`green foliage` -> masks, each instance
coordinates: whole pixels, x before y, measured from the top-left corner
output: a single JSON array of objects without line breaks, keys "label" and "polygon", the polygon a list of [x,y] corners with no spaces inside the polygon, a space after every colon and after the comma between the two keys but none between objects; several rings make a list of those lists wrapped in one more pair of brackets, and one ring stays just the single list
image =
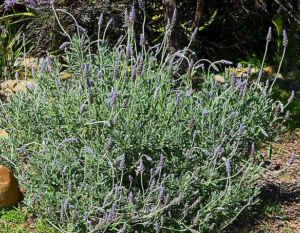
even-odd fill
[{"label": "green foliage", "polygon": [[[0,31],[0,39],[1,37],[0,44],[0,78],[4,79],[5,75],[8,77],[13,76],[15,70],[14,68],[14,64],[17,58],[21,55],[22,51],[21,40],[21,30],[17,30],[7,23],[2,26],[7,29],[8,33],[2,33],[2,35]],[[1,24],[1,19],[0,21],[0,26]]]},{"label": "green foliage", "polygon": [[1,221],[0,226],[0,230],[1,232],[10,233],[26,233],[28,232],[28,228],[26,224],[25,225],[27,217],[26,213],[23,213],[20,208],[15,210],[10,210],[2,209],[0,212],[0,216]]},{"label": "green foliage", "polygon": [[2,209],[0,212],[1,220],[8,222],[11,222],[17,224],[25,223],[27,215],[21,211],[21,209],[12,210],[8,210]]},{"label": "green foliage", "polygon": [[54,233],[58,232],[55,228],[51,227],[47,222],[40,218],[36,223],[35,228],[36,232],[39,233]]}]

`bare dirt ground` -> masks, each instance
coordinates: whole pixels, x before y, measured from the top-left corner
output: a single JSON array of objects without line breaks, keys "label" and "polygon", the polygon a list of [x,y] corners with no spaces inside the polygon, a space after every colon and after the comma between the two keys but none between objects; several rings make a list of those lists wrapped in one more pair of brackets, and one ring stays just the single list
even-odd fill
[{"label": "bare dirt ground", "polygon": [[[294,132],[289,132],[282,136],[282,140],[276,143],[272,143],[273,147],[272,159],[269,161],[273,162],[272,170],[263,186],[259,198],[263,201],[259,205],[255,207],[244,216],[226,229],[225,233],[260,233],[264,232],[275,233],[300,233],[300,157],[300,131],[296,131]],[[274,174],[287,167],[293,151],[295,152],[296,158],[293,164],[291,165],[279,175]]]}]

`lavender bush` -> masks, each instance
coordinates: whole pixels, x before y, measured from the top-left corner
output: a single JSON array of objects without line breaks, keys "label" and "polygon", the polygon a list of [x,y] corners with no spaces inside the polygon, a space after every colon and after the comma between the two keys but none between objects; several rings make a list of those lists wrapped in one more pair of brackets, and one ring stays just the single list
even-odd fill
[{"label": "lavender bush", "polygon": [[[2,141],[0,146],[4,163],[18,173],[21,185],[26,191],[24,203],[29,212],[44,219],[61,232],[162,232],[173,232],[180,231],[201,232],[218,231],[226,227],[245,209],[257,202],[259,187],[256,181],[264,170],[264,158],[255,152],[265,141],[274,139],[281,128],[283,106],[278,102],[273,103],[267,86],[261,83],[252,83],[236,78],[234,73],[230,75],[226,74],[226,84],[216,83],[209,73],[213,69],[217,70],[216,63],[210,63],[207,73],[201,61],[193,62],[187,59],[188,48],[169,55],[165,50],[170,34],[168,30],[162,44],[149,49],[145,47],[143,35],[140,43],[133,41],[134,7],[126,17],[126,35],[111,49],[100,36],[97,42],[91,42],[82,30],[68,43],[61,46],[65,51],[65,68],[74,76],[64,82],[59,79],[59,73],[62,68],[50,55],[44,60],[38,72],[33,74],[39,84],[37,88],[26,93],[19,92],[9,105],[1,108],[2,124],[10,133],[9,139]],[[193,85],[192,78],[197,72],[202,75],[203,81],[198,91]],[[178,74],[179,65],[184,61],[189,64],[186,74]],[[92,43],[99,45],[98,54],[92,54],[89,49]],[[220,62],[226,65],[231,63],[227,61]]]}]

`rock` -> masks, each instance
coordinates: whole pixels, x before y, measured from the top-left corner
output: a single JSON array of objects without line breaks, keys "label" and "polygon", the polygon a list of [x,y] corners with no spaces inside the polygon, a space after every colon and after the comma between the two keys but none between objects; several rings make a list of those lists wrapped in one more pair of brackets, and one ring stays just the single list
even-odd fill
[{"label": "rock", "polygon": [[267,67],[263,70],[267,73],[270,74],[277,73],[278,69],[278,65],[271,65]]},{"label": "rock", "polygon": [[7,167],[0,165],[0,208],[12,208],[13,206],[17,206],[19,202],[20,202],[22,197],[22,193],[20,191],[19,185],[17,180],[13,175],[12,173]]},{"label": "rock", "polygon": [[225,78],[223,76],[219,75],[215,75],[215,80],[221,83],[225,83]]},{"label": "rock", "polygon": [[247,78],[248,77],[247,72],[241,72],[237,74],[236,77],[239,78]]},{"label": "rock", "polygon": [[8,134],[4,129],[0,129],[0,139],[4,139],[2,138],[7,139],[8,138]]},{"label": "rock", "polygon": [[296,93],[300,92],[300,84],[297,82],[291,82],[287,84],[287,90],[296,92]]},{"label": "rock", "polygon": [[15,80],[6,80],[8,81],[3,81],[5,82],[1,83],[1,90],[12,89],[17,85],[17,81]]},{"label": "rock", "polygon": [[291,71],[287,73],[286,77],[289,79],[299,79],[300,77],[300,70],[293,70],[295,71]]},{"label": "rock", "polygon": [[10,96],[6,91],[0,90],[0,100],[3,102],[10,103],[10,101],[9,96]]},{"label": "rock", "polygon": [[[281,73],[278,73],[277,80],[278,79],[284,80],[284,78]],[[275,78],[277,74],[277,73],[272,73],[271,76],[272,79],[276,79]]]},{"label": "rock", "polygon": [[64,72],[60,72],[59,74],[59,78],[60,77],[62,81],[64,81],[68,80],[72,77],[73,77],[72,73],[63,71]]},{"label": "rock", "polygon": [[31,81],[22,81],[13,88],[14,92],[21,91],[32,90],[36,88],[37,86],[37,84],[35,82]]}]

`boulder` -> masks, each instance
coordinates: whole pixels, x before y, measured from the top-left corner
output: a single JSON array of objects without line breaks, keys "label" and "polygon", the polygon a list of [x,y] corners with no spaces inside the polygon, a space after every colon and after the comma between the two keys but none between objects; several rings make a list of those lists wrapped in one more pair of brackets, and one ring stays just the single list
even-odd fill
[{"label": "boulder", "polygon": [[215,75],[215,80],[221,83],[225,83],[225,78],[223,76],[219,75]]},{"label": "boulder", "polygon": [[278,69],[278,65],[270,65],[264,69],[265,72],[269,74],[277,73]]},{"label": "boulder", "polygon": [[16,85],[13,89],[14,92],[22,91],[31,90],[35,89],[37,86],[37,84],[35,82],[31,81],[21,81],[23,82],[18,82],[20,83]]},{"label": "boulder", "polygon": [[[278,79],[284,80],[284,78],[282,74],[280,73],[278,73],[277,80]],[[271,75],[271,79],[275,79],[275,78],[277,74],[277,73],[272,73]]]},{"label": "boulder", "polygon": [[16,179],[12,173],[7,167],[0,165],[0,208],[12,208],[13,206],[17,206],[18,204],[21,200],[22,196],[17,179]]},{"label": "boulder", "polygon": [[12,89],[17,85],[17,81],[15,80],[8,80],[1,83],[1,90]]},{"label": "boulder", "polygon": [[[0,90],[0,100],[3,102],[10,103],[10,99],[9,96],[14,93],[13,92],[12,90],[8,92],[9,91],[6,91]],[[6,90],[8,90],[7,88]]]},{"label": "boulder", "polygon": [[300,92],[300,84],[298,82],[292,81],[294,82],[289,82],[287,85],[287,90],[296,92],[296,93]]},{"label": "boulder", "polygon": [[300,77],[300,70],[293,70],[295,71],[291,71],[287,73],[286,77],[289,79],[299,79]]},{"label": "boulder", "polygon": [[60,77],[62,81],[66,81],[73,77],[72,73],[63,71],[64,72],[60,72],[59,74],[59,78]]}]

